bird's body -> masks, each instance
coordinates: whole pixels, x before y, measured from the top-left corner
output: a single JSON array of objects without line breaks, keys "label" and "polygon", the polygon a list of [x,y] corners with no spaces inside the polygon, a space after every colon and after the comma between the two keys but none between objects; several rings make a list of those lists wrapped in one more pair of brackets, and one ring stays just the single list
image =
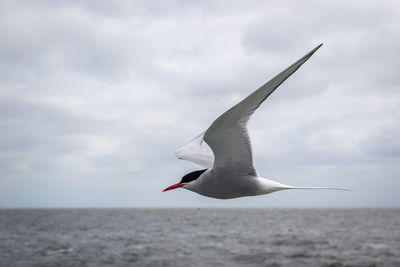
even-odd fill
[{"label": "bird's body", "polygon": [[[315,51],[323,45],[321,44],[251,94],[239,103],[224,113],[214,121],[208,129],[196,137],[190,142],[174,153],[178,158],[191,161],[197,164],[204,169],[192,172],[184,176],[180,182],[169,187],[163,191],[166,191],[182,187],[208,197],[222,199],[226,199],[267,194],[277,191],[287,189],[335,189],[344,190],[339,188],[317,187],[298,187],[285,185],[265,178],[259,177],[253,165],[251,145],[246,126],[249,119],[254,112],[270,94],[312,56]],[[204,151],[201,146],[203,141],[207,143],[213,151],[213,155]]]},{"label": "bird's body", "polygon": [[204,196],[221,199],[228,199],[249,196],[253,196],[266,194],[285,189],[285,185],[263,178],[243,173],[232,172],[224,170],[219,172],[211,169],[206,171],[196,180],[196,184],[193,186],[189,184],[183,188],[199,193]]}]

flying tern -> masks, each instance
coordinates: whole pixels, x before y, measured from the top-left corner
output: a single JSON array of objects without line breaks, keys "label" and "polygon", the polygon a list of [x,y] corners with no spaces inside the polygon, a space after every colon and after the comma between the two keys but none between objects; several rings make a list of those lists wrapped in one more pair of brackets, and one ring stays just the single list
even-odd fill
[{"label": "flying tern", "polygon": [[[267,194],[277,191],[289,189],[323,189],[346,190],[349,189],[326,187],[306,187],[290,186],[268,179],[260,177],[257,173],[253,164],[253,158],[250,140],[247,129],[247,123],[254,112],[274,91],[318,50],[323,45],[321,44],[284,70],[240,102],[224,113],[214,121],[208,129],[200,134],[187,144],[174,153],[180,159],[191,161],[199,165],[202,169],[188,173],[183,177],[179,183],[170,186],[162,191],[166,191],[179,188],[183,188],[211,198],[226,199]],[[202,141],[207,143],[213,152],[212,154],[205,151],[202,147]]]}]

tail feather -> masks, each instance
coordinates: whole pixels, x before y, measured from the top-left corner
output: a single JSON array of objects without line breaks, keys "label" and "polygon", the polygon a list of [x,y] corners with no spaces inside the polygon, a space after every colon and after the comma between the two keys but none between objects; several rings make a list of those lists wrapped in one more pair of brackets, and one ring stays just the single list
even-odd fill
[{"label": "tail feather", "polygon": [[265,193],[269,193],[281,190],[292,189],[303,189],[308,190],[312,189],[325,190],[337,190],[352,191],[351,189],[332,187],[307,187],[293,186],[287,185],[274,181],[264,178],[259,177],[258,180],[260,184],[262,184],[265,189]]},{"label": "tail feather", "polygon": [[353,190],[345,188],[328,187],[304,187],[292,186],[288,186],[284,188],[287,189],[306,189],[306,190],[310,189],[314,189],[331,190],[340,190],[349,191],[353,191]]}]

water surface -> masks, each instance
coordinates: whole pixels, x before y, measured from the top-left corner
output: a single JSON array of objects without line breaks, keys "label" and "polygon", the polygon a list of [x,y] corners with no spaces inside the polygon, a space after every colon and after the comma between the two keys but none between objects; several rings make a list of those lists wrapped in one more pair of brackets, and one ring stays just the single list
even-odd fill
[{"label": "water surface", "polygon": [[202,209],[0,209],[0,266],[207,266],[400,266],[400,209],[244,209]]}]

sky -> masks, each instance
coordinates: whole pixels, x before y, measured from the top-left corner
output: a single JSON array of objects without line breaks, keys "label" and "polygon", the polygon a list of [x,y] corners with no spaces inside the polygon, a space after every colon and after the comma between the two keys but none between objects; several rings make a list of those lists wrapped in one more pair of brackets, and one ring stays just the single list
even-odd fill
[{"label": "sky", "polygon": [[[372,207],[400,207],[400,85],[400,3],[396,1],[305,1],[0,1],[0,207]],[[178,182],[185,173],[199,169],[195,164],[176,159],[173,152],[204,130],[221,114],[320,43],[325,43],[307,62],[266,100],[253,116],[248,126],[254,153],[254,165],[261,176],[287,184],[302,186],[329,186],[350,188],[354,192],[289,190],[262,196],[225,200],[207,198],[183,189],[161,193],[163,188]]]}]

